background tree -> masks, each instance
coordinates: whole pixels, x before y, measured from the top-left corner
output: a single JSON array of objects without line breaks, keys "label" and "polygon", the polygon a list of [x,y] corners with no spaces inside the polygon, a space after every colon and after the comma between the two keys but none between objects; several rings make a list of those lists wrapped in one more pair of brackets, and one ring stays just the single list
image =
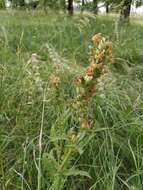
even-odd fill
[{"label": "background tree", "polygon": [[133,1],[134,0],[124,0],[122,6],[120,14],[120,21],[123,22],[129,22],[129,20],[131,9],[131,5]]},{"label": "background tree", "polygon": [[70,15],[73,15],[73,9],[74,11],[73,4],[73,0],[68,0],[68,7],[67,8]]},{"label": "background tree", "polygon": [[85,0],[82,0],[81,3],[81,12],[83,12],[85,7]]},{"label": "background tree", "polygon": [[98,12],[98,0],[93,0],[93,10],[94,14],[97,14]]},{"label": "background tree", "polygon": [[109,8],[110,2],[111,1],[107,0],[105,2],[106,13],[108,14],[109,12]]},{"label": "background tree", "polygon": [[143,0],[137,0],[135,1],[136,7],[142,6],[143,4]]},{"label": "background tree", "polygon": [[10,1],[12,5],[12,7],[24,7],[25,5],[25,0],[10,0]]},{"label": "background tree", "polygon": [[131,11],[131,6],[134,1],[143,1],[141,0],[104,0],[104,2],[106,7],[106,11],[108,14],[109,10],[109,7],[111,7],[112,12],[113,10],[117,12],[120,12],[120,21],[123,22],[128,22],[129,20],[130,15]]},{"label": "background tree", "polygon": [[[39,4],[41,6],[38,6],[45,9],[46,13],[48,8],[57,10],[61,9],[64,10],[68,10],[69,14],[72,15],[73,15],[74,9],[73,3],[76,2],[80,4],[81,6],[81,12],[85,11],[83,10],[85,9],[89,11],[93,11],[96,15],[98,12],[98,5],[100,2],[104,3],[104,5],[106,9],[106,13],[109,13],[109,11],[120,12],[120,21],[124,22],[128,22],[129,20],[131,9],[131,4],[134,3],[137,7],[142,5],[143,4],[143,0],[94,0],[90,1],[86,0],[29,0],[29,3],[25,3],[25,0],[8,0],[11,1],[13,7],[23,7],[28,6],[32,8],[36,8]],[[1,9],[5,4],[5,0],[0,0],[0,5]]]},{"label": "background tree", "polygon": [[5,0],[0,0],[0,9],[4,9],[5,7]]}]

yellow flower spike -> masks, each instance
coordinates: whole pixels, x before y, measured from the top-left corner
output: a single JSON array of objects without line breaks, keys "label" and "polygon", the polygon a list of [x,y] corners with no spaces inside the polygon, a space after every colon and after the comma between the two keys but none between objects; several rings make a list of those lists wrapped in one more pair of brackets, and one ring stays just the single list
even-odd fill
[{"label": "yellow flower spike", "polygon": [[101,33],[97,33],[99,34],[95,34],[92,38],[93,44],[95,45],[99,44],[102,39],[102,37]]},{"label": "yellow flower spike", "polygon": [[96,92],[96,88],[98,85],[99,79],[100,79],[105,76],[108,76],[109,74],[109,70],[108,65],[113,62],[113,54],[112,56],[113,49],[112,44],[110,41],[106,41],[106,38],[103,37],[101,33],[97,33],[99,34],[95,34],[92,39],[93,45],[93,47],[91,51],[91,55],[89,59],[90,64],[88,68],[86,70],[84,75],[76,79],[75,82],[76,90],[77,96],[77,100],[75,100],[80,102],[80,105],[77,105],[76,112],[78,113],[80,126],[82,128],[91,128],[91,123],[88,119],[88,107],[93,96],[95,96]]},{"label": "yellow flower spike", "polygon": [[107,43],[106,41],[106,47],[111,50],[112,50],[113,47],[112,42],[108,41]]},{"label": "yellow flower spike", "polygon": [[104,69],[103,68],[103,63],[98,63],[100,64],[97,64],[96,68],[100,70]]},{"label": "yellow flower spike", "polygon": [[81,76],[77,77],[74,81],[74,83],[76,86],[80,86],[84,79],[83,76]]},{"label": "yellow flower spike", "polygon": [[86,129],[90,129],[91,127],[91,122],[90,121],[86,119],[82,119],[81,122],[81,128]]},{"label": "yellow flower spike", "polygon": [[113,46],[112,42],[108,41],[107,40],[106,45],[107,50],[106,50],[109,57],[109,63],[112,64],[113,62]]},{"label": "yellow flower spike", "polygon": [[88,89],[89,93],[91,93],[93,96],[96,92],[96,84],[94,83],[90,85]]},{"label": "yellow flower spike", "polygon": [[50,78],[50,82],[54,87],[58,88],[61,83],[61,81],[59,77],[54,75],[51,75]]},{"label": "yellow flower spike", "polygon": [[104,60],[105,55],[104,51],[101,51],[97,56],[98,61],[101,62],[102,62],[103,58]]},{"label": "yellow flower spike", "polygon": [[91,67],[88,67],[86,71],[86,75],[90,77],[94,75],[94,68],[90,66]]},{"label": "yellow flower spike", "polygon": [[86,82],[90,82],[93,78],[93,76],[91,76],[85,75],[84,79]]}]

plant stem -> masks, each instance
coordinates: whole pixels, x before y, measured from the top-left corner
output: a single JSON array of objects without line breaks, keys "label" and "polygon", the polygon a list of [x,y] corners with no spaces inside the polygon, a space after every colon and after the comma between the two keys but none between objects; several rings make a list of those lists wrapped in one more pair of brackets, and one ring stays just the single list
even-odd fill
[{"label": "plant stem", "polygon": [[41,175],[42,177],[41,170],[41,165],[42,151],[42,139],[43,133],[44,119],[44,115],[45,111],[44,113],[45,109],[45,92],[44,90],[43,97],[43,103],[42,112],[41,125],[40,129],[39,142],[39,153],[38,168],[38,185],[37,190],[41,190]]}]

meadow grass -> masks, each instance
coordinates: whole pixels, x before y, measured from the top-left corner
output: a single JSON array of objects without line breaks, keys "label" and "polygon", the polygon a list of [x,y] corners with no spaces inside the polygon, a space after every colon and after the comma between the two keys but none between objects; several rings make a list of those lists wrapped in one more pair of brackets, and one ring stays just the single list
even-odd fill
[{"label": "meadow grass", "polygon": [[[58,190],[62,189],[69,190],[127,190],[141,190],[143,186],[143,85],[143,41],[142,37],[143,31],[143,26],[137,22],[136,18],[128,25],[120,26],[116,17],[108,16],[95,16],[88,14],[81,15],[77,14],[72,17],[66,15],[62,13],[55,13],[49,12],[46,16],[43,12],[29,11],[0,11],[0,190]],[[89,65],[89,56],[91,44],[91,39],[94,34],[101,32],[106,38],[113,42],[113,50],[115,59],[110,78],[99,84],[99,89],[89,106],[88,111],[90,117],[93,123],[92,129],[85,130],[81,131],[78,143],[74,143],[68,140],[68,131],[71,129],[78,129],[77,115],[71,107],[71,102],[75,95],[75,91],[73,81],[76,76],[84,72],[85,68]],[[60,79],[59,90],[57,91],[51,87],[50,75],[58,76]],[[33,65],[31,55],[36,54],[36,60]]]}]

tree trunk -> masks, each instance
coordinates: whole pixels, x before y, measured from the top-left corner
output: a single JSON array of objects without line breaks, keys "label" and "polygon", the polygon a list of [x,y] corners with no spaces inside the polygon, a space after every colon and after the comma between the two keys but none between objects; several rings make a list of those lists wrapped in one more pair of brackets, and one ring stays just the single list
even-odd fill
[{"label": "tree trunk", "polygon": [[98,12],[98,0],[93,0],[93,10],[94,14],[97,14]]},{"label": "tree trunk", "polygon": [[73,15],[73,0],[68,0],[68,7],[67,8],[70,15]]},{"label": "tree trunk", "polygon": [[19,5],[21,6],[19,7],[24,7],[25,5],[25,0],[20,0]]},{"label": "tree trunk", "polygon": [[86,0],[82,0],[82,4],[81,11],[82,13],[84,11],[85,1]]},{"label": "tree trunk", "polygon": [[105,5],[106,9],[106,14],[110,13],[109,12],[109,3],[107,1]]},{"label": "tree trunk", "polygon": [[85,0],[82,0],[82,6],[86,5],[85,4]]},{"label": "tree trunk", "polygon": [[120,15],[120,21],[123,22],[129,22],[130,13],[131,9],[132,0],[124,0]]}]

